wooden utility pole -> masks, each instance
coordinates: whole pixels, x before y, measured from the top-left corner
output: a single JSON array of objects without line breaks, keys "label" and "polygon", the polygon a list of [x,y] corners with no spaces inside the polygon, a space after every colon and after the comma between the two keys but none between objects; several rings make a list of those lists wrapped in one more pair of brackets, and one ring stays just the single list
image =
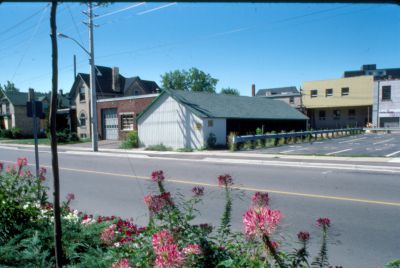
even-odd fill
[{"label": "wooden utility pole", "polygon": [[60,190],[59,175],[58,156],[57,147],[56,124],[57,103],[58,85],[58,57],[56,17],[57,5],[57,1],[53,0],[52,2],[50,20],[51,35],[52,55],[52,89],[50,107],[50,128],[51,144],[52,164],[54,192],[53,191],[54,203],[54,237],[55,245],[56,267],[61,268],[63,263],[63,255],[61,239],[62,237],[62,233],[60,211]]}]

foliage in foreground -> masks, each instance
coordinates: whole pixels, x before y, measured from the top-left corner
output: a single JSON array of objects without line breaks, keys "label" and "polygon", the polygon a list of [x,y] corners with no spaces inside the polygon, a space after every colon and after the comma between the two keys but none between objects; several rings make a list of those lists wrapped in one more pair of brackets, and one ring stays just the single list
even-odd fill
[{"label": "foliage in foreground", "polygon": [[[243,234],[231,231],[231,221],[233,210],[232,200],[235,190],[233,178],[227,174],[218,176],[218,184],[225,196],[225,204],[219,227],[215,228],[208,224],[192,224],[197,214],[196,205],[200,203],[204,195],[204,188],[199,186],[193,188],[190,198],[174,198],[165,186],[165,176],[163,171],[154,171],[150,177],[158,191],[144,197],[144,202],[148,209],[149,221],[146,227],[139,227],[131,221],[114,216],[109,217],[88,215],[69,208],[75,197],[72,193],[68,194],[62,206],[63,246],[64,252],[63,261],[65,267],[109,267],[114,268],[147,267],[173,268],[180,267],[217,267],[221,268],[240,267],[278,267],[282,268],[323,267],[340,267],[330,265],[328,257],[327,239],[331,222],[328,218],[319,218],[316,225],[321,231],[321,246],[318,256],[311,258],[308,249],[310,234],[304,231],[297,233],[299,247],[290,253],[282,251],[277,233],[282,217],[282,212],[271,208],[268,193],[257,192],[253,195],[250,207],[243,216]],[[53,233],[53,211],[52,204],[48,202],[44,183],[46,170],[42,167],[39,178],[35,178],[26,167],[27,163],[26,158],[19,158],[16,164],[7,167],[5,171],[0,173],[0,211],[2,218],[0,225],[0,266],[5,267],[53,267],[55,263]],[[394,261],[386,267],[398,267],[398,262]],[[4,168],[0,162],[0,171]]]}]

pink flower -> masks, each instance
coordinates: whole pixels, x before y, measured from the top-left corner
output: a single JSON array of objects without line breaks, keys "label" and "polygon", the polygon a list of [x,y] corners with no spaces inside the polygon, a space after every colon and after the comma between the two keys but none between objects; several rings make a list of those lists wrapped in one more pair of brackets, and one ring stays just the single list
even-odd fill
[{"label": "pink flower", "polygon": [[103,230],[100,236],[101,241],[107,245],[112,245],[114,241],[115,237],[115,228],[116,226],[117,225],[113,224]]},{"label": "pink flower", "polygon": [[152,180],[156,182],[160,182],[164,181],[165,178],[162,170],[158,170],[160,171],[153,171],[151,175]]},{"label": "pink flower", "polygon": [[252,205],[255,207],[261,207],[268,206],[269,201],[269,197],[268,193],[257,192],[253,195],[252,200]]},{"label": "pink flower", "polygon": [[43,182],[43,181],[47,180],[46,179],[45,175],[47,172],[46,168],[42,167],[40,167],[39,172],[39,180]]},{"label": "pink flower", "polygon": [[186,255],[192,255],[190,254],[196,255],[200,255],[202,252],[201,247],[197,244],[190,244],[188,245],[183,249],[183,253]]},{"label": "pink flower", "polygon": [[109,268],[133,268],[131,265],[130,267],[129,260],[125,258],[122,259],[117,261],[113,263],[111,267]]},{"label": "pink flower", "polygon": [[171,234],[168,230],[163,230],[153,235],[152,239],[152,243],[155,254],[156,252],[156,257],[155,264],[162,268],[170,268],[181,267],[183,263],[184,259],[183,254],[179,250],[177,246],[174,242],[173,238]]},{"label": "pink flower", "polygon": [[159,252],[159,248],[168,244],[172,244],[174,242],[173,238],[171,234],[168,230],[163,230],[159,232],[152,235],[152,244],[154,249],[156,253]]},{"label": "pink flower", "polygon": [[311,235],[307,232],[304,232],[302,231],[297,234],[298,239],[302,242],[307,242],[309,240],[310,236]]},{"label": "pink flower", "polygon": [[193,194],[197,197],[203,196],[204,194],[204,187],[196,186],[197,187],[193,187],[192,190]]},{"label": "pink flower", "polygon": [[177,245],[175,244],[168,244],[159,248],[159,252],[158,252],[156,257],[155,264],[159,266],[161,268],[177,268],[182,267],[184,260],[183,254],[179,251]]},{"label": "pink flower", "polygon": [[330,219],[328,218],[318,218],[317,221],[317,225],[320,227],[325,227],[323,228],[330,227]]},{"label": "pink flower", "polygon": [[32,176],[31,171],[30,170],[26,170],[25,172],[25,176],[29,177]]},{"label": "pink flower", "polygon": [[68,203],[75,199],[75,197],[74,193],[68,193],[66,197]]},{"label": "pink flower", "polygon": [[23,167],[21,166],[26,166],[27,164],[27,158],[25,157],[23,158],[17,158],[17,164],[16,162],[17,166]]},{"label": "pink flower", "polygon": [[243,218],[244,230],[246,235],[250,236],[254,236],[258,234],[271,234],[279,223],[282,217],[281,211],[277,210],[273,210],[266,207],[262,207],[258,208],[251,208],[244,214]]},{"label": "pink flower", "polygon": [[232,177],[228,174],[226,174],[218,176],[218,182],[219,186],[223,186],[227,187],[233,185],[233,181]]}]

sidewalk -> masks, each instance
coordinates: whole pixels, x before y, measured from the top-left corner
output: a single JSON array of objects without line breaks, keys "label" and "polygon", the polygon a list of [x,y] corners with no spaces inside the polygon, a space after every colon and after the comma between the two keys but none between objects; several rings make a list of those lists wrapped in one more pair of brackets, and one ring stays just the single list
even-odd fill
[{"label": "sidewalk", "polygon": [[[266,154],[258,153],[250,153],[241,151],[233,152],[226,150],[219,150],[186,152],[168,151],[148,151],[143,148],[133,149],[119,149],[119,141],[102,141],[99,145],[99,153],[135,155],[146,155],[152,157],[161,156],[174,158],[219,157],[226,157],[234,159],[253,159],[260,160],[265,159],[274,160],[294,160],[325,161],[329,162],[333,161],[348,162],[364,162],[387,163],[400,163],[400,158],[388,157],[351,157],[329,156],[299,155]],[[91,153],[91,143],[77,143],[79,144],[59,145],[58,148],[60,151],[73,152],[82,152]],[[13,144],[0,142],[1,147],[33,148],[33,145]],[[50,149],[50,145],[39,145],[39,148],[44,149]]]}]

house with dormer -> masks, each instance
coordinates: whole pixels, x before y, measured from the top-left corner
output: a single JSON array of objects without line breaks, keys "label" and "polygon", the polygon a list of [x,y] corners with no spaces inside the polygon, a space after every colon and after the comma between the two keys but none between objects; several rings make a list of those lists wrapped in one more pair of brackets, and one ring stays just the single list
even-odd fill
[{"label": "house with dormer", "polygon": [[[96,76],[96,91],[97,101],[104,100],[113,100],[109,103],[115,103],[126,97],[152,95],[159,93],[159,87],[156,82],[152,81],[144,80],[137,76],[133,77],[126,77],[120,74],[118,67],[114,67],[96,66],[95,70]],[[74,122],[72,131],[77,133],[80,138],[88,138],[91,136],[90,101],[90,78],[89,74],[83,73],[78,73],[72,86],[69,94],[71,103],[70,113],[72,118],[71,122]],[[102,133],[106,133],[100,128],[108,126],[114,128],[118,128],[118,111],[113,107],[109,108],[104,104],[102,109],[113,109],[103,112],[101,109],[98,113],[99,127],[100,125],[99,133],[100,139],[104,138]],[[112,117],[113,125],[109,122]],[[112,139],[119,139],[114,135]],[[134,112],[136,114],[138,112],[136,108]],[[103,121],[107,121],[109,124],[105,124]],[[104,113],[106,117],[101,117]],[[129,107],[126,109],[129,111]]]}]

